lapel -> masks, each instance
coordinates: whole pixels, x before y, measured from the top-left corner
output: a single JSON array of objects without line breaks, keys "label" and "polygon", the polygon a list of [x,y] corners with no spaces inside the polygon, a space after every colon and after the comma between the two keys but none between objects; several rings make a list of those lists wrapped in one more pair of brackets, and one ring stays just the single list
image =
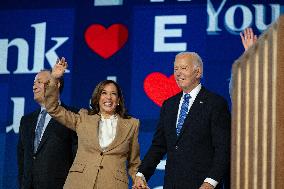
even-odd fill
[{"label": "lapel", "polygon": [[199,114],[202,110],[204,105],[205,105],[206,99],[206,89],[203,87],[202,87],[190,109],[186,117],[182,128],[179,136],[177,142],[180,139],[186,129],[187,131],[188,127],[190,127],[191,120],[195,119],[198,116],[195,114]]},{"label": "lapel", "polygon": [[40,109],[36,110],[32,115],[31,122],[28,124],[31,124],[29,128],[30,128],[30,135],[31,133],[30,138],[30,142],[29,146],[30,145],[31,152],[33,155],[34,145],[35,131],[37,123],[37,121],[40,111]]},{"label": "lapel", "polygon": [[94,127],[88,127],[91,128],[87,131],[88,137],[89,138],[93,139],[91,141],[96,149],[102,152],[107,152],[113,149],[122,143],[126,138],[131,129],[131,128],[128,124],[128,119],[124,119],[119,116],[118,115],[118,120],[117,124],[116,133],[115,137],[111,144],[105,149],[105,151],[102,149],[99,143],[99,132],[98,134],[99,128],[100,116],[97,114],[96,114],[92,116],[92,123],[94,123]]},{"label": "lapel", "polygon": [[[59,124],[55,119],[51,118],[44,132],[39,145],[36,153],[38,153],[41,149],[42,147],[45,143],[50,135],[53,131],[55,128],[56,130],[55,125],[58,124]],[[34,139],[35,131],[35,127],[34,129],[33,136],[33,140],[32,144],[34,145]],[[65,108],[67,107],[62,103],[61,105]],[[37,115],[37,118],[40,112],[40,109]],[[32,150],[34,147],[33,145],[33,147]]]},{"label": "lapel", "polygon": [[100,116],[97,114],[91,116],[92,118],[92,122],[94,125],[94,127],[89,127],[88,131],[87,129],[88,138],[90,138],[92,143],[93,143],[95,148],[100,151],[103,152],[103,150],[100,146],[99,141],[99,132],[98,134],[99,128]]},{"label": "lapel", "polygon": [[124,119],[119,116],[118,115],[118,120],[117,124],[116,133],[115,137],[112,143],[106,148],[105,152],[107,152],[115,148],[123,142],[127,137],[131,129],[131,125],[129,125],[129,119]]},{"label": "lapel", "polygon": [[51,119],[48,124],[44,132],[39,145],[36,153],[38,153],[41,149],[42,147],[45,143],[48,138],[48,137],[54,128],[55,126],[55,124],[57,124],[55,120],[52,118]]}]

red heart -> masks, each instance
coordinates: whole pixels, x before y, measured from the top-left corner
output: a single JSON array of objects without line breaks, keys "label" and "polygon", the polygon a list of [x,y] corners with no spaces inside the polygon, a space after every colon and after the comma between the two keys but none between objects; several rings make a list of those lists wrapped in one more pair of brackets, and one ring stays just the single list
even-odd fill
[{"label": "red heart", "polygon": [[181,91],[182,90],[178,87],[174,78],[174,75],[171,75],[169,78],[163,74],[158,72],[153,72],[146,77],[144,81],[144,90],[147,96],[155,103],[159,106],[162,106],[162,104],[164,101],[165,100],[172,96],[173,96]]},{"label": "red heart", "polygon": [[105,59],[109,58],[110,57],[123,47],[126,42],[128,38],[128,31],[126,27],[124,25],[120,24],[114,24],[107,28],[99,24],[94,24],[90,26],[86,29],[85,36],[85,40],[87,44],[92,50]]}]

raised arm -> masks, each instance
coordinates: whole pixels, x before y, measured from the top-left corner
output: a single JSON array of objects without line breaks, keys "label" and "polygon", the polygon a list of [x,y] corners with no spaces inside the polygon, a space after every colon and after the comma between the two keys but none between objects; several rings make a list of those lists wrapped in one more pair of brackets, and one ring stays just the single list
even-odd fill
[{"label": "raised arm", "polygon": [[82,112],[78,114],[72,112],[67,110],[63,107],[59,105],[59,87],[60,83],[58,81],[60,77],[62,77],[67,67],[67,63],[64,58],[60,59],[62,60],[58,59],[53,69],[52,68],[51,78],[45,87],[45,106],[47,111],[52,117],[53,118],[65,126],[73,130],[76,130],[77,126],[81,119],[81,114],[83,114]]}]

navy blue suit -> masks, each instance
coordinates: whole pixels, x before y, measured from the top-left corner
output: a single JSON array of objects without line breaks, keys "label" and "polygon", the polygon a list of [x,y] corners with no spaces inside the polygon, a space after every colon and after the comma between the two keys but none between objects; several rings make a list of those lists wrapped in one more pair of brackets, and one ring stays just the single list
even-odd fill
[{"label": "navy blue suit", "polygon": [[77,150],[77,136],[75,132],[62,125],[53,119],[50,120],[46,128],[36,153],[33,152],[34,144],[35,129],[37,124],[37,120],[41,109],[36,110],[36,111],[22,117],[19,130],[18,153],[18,173],[19,187],[22,189],[62,189]]},{"label": "navy blue suit", "polygon": [[165,173],[164,189],[198,189],[206,178],[211,178],[221,183],[224,175],[229,173],[230,143],[230,129],[231,119],[226,100],[220,96],[208,91],[202,87],[190,109],[184,123],[179,136],[176,135],[176,123],[180,100],[182,96],[182,92],[170,98],[164,102],[161,110],[159,122],[150,148],[145,156],[139,169],[139,172],[143,173],[147,181],[152,176],[157,165],[166,153],[167,155],[167,161]]}]

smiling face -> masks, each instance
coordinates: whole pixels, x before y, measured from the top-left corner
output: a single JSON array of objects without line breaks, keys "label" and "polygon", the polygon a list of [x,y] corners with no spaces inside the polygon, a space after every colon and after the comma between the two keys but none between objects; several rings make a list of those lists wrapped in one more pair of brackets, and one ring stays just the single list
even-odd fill
[{"label": "smiling face", "polygon": [[103,117],[108,117],[115,114],[116,112],[116,108],[119,102],[118,92],[116,87],[113,83],[109,83],[104,86],[99,98],[99,107],[101,115],[105,116]]},{"label": "smiling face", "polygon": [[174,74],[177,84],[183,91],[187,93],[194,89],[200,82],[200,79],[202,75],[202,69],[200,64],[196,63],[198,58],[194,55],[196,54],[189,53],[186,53],[182,54],[178,54],[175,59],[174,68]]},{"label": "smiling face", "polygon": [[49,80],[51,76],[49,71],[40,71],[36,76],[34,80],[33,89],[34,96],[34,100],[41,105],[45,104],[44,103],[44,84]]}]

